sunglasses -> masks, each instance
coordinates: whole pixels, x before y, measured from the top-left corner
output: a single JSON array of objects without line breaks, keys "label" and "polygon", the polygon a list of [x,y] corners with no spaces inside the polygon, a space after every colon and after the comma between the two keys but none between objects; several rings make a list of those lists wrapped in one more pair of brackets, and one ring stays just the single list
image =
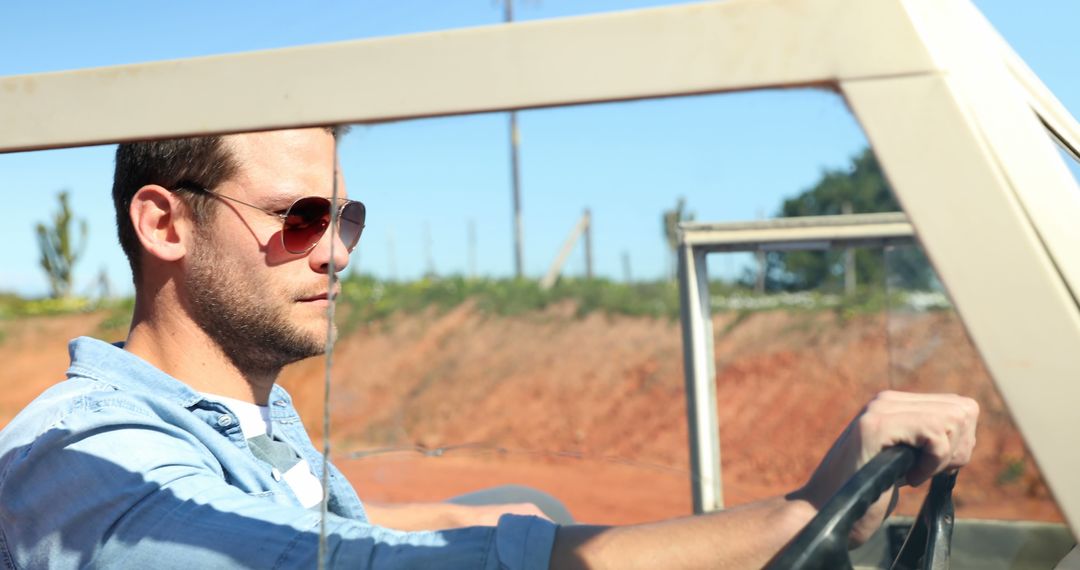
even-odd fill
[{"label": "sunglasses", "polygon": [[[257,210],[282,220],[281,238],[284,249],[291,254],[303,254],[315,247],[330,225],[331,219],[331,199],[318,196],[303,197],[297,200],[283,213],[266,209],[195,185],[183,185],[177,189],[193,191],[228,200]],[[362,202],[344,199],[338,199],[341,203],[337,212],[339,236],[349,252],[353,250],[358,242],[365,225],[366,217],[366,207]]]}]

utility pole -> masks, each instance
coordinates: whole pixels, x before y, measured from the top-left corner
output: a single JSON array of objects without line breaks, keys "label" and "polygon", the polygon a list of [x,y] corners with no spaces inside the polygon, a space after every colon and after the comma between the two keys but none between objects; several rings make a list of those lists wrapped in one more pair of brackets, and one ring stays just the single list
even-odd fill
[{"label": "utility pole", "polygon": [[[513,218],[514,249],[515,277],[519,279],[523,278],[523,232],[521,212],[520,180],[519,159],[518,153],[519,137],[516,111],[509,111],[509,129],[511,161],[512,196]],[[513,0],[504,0],[504,22],[510,24],[513,20]]]},{"label": "utility pole", "polygon": [[477,260],[476,251],[477,245],[475,220],[470,219],[468,223],[468,275],[470,279],[475,279],[477,276],[477,268],[476,270]]},{"label": "utility pole", "polygon": [[[845,294],[850,297],[855,294],[857,285],[856,276],[855,249],[849,246],[845,248],[845,265],[844,269],[845,279]],[[853,207],[851,201],[845,201],[842,205],[842,215],[853,215]]]},{"label": "utility pole", "polygon": [[[760,294],[765,294],[767,266],[767,261],[766,252],[759,247],[755,252],[755,256],[757,261],[757,278],[755,284],[755,293]],[[763,211],[759,208],[757,211],[757,219],[764,219]]]},{"label": "utility pole", "polygon": [[100,269],[97,280],[98,298],[100,300],[108,300],[112,299],[112,294],[111,283],[108,276],[107,268],[104,264]]},{"label": "utility pole", "polygon": [[757,278],[755,284],[755,293],[760,294],[764,294],[765,290],[767,265],[766,252],[759,247],[755,253],[758,271],[757,272]]},{"label": "utility pole", "polygon": [[425,221],[424,226],[425,250],[425,254],[427,266],[425,277],[432,278],[436,276],[435,264],[434,260],[432,239],[431,226],[429,221]]},{"label": "utility pole", "polygon": [[585,276],[586,280],[593,280],[592,231],[591,213],[589,209],[585,209],[584,214],[584,218],[586,222],[584,233],[585,261]]},{"label": "utility pole", "polygon": [[388,269],[389,279],[392,281],[397,281],[397,274],[396,257],[394,241],[394,235],[392,230],[388,229],[387,237],[388,253]]},{"label": "utility pole", "polygon": [[628,284],[632,282],[632,276],[630,255],[629,252],[624,250],[622,257],[622,263],[624,279],[624,282]]}]

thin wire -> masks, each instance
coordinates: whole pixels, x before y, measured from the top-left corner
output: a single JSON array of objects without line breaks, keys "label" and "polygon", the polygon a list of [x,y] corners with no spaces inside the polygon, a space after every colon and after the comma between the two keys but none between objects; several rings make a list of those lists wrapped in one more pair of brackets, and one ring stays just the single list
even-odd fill
[{"label": "thin wire", "polygon": [[689,470],[682,467],[635,460],[617,456],[600,455],[568,450],[542,450],[507,447],[488,442],[469,442],[431,448],[421,445],[390,446],[350,452],[343,455],[344,459],[355,460],[362,460],[370,457],[393,454],[406,454],[432,458],[439,458],[457,454],[464,451],[472,451],[475,455],[488,454],[501,456],[514,455],[525,455],[537,457],[546,457],[615,464],[625,466],[686,475],[692,480],[698,478]]},{"label": "thin wire", "polygon": [[[338,208],[330,207],[331,215],[329,230],[330,242],[328,278],[327,334],[325,352],[325,368],[323,392],[323,449],[321,481],[322,489],[322,500],[320,506],[320,527],[317,569],[322,570],[326,567],[327,545],[326,525],[328,514],[329,490],[330,417],[329,410],[331,383],[331,377],[334,343],[334,325],[336,298],[334,291],[336,269],[334,248],[337,240],[338,222]],[[333,133],[333,160],[332,205],[338,202],[338,183],[337,134]]]},{"label": "thin wire", "polygon": [[892,334],[892,297],[890,283],[890,275],[891,275],[889,263],[894,246],[890,245],[885,245],[882,250],[884,272],[884,277],[883,281],[885,298],[885,333],[887,364],[887,371],[888,389],[893,390],[897,389],[895,377],[895,365],[893,352],[894,348]]}]

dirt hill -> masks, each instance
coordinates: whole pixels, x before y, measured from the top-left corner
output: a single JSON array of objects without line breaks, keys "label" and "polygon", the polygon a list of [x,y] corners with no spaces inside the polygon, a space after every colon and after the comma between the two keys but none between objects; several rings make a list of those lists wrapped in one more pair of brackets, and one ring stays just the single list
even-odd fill
[{"label": "dirt hill", "polygon": [[[686,415],[680,330],[676,321],[592,314],[581,319],[567,303],[539,313],[513,317],[490,316],[465,305],[444,314],[403,315],[360,329],[340,342],[334,356],[331,410],[332,455],[367,500],[436,500],[494,484],[515,482],[534,485],[560,496],[581,521],[619,524],[690,513]],[[790,490],[802,482],[843,426],[872,394],[885,388],[962,392],[979,400],[983,410],[975,463],[962,472],[956,495],[960,517],[1061,520],[984,369],[956,317],[949,313],[841,316],[834,312],[775,312],[717,315],[715,347],[725,500],[732,505]],[[91,314],[1,323],[0,426],[46,386],[64,377],[67,339],[94,332],[104,316]],[[316,442],[322,436],[323,360],[313,359],[288,368],[281,381],[293,394]],[[918,497],[908,497],[901,509],[911,512]]]}]

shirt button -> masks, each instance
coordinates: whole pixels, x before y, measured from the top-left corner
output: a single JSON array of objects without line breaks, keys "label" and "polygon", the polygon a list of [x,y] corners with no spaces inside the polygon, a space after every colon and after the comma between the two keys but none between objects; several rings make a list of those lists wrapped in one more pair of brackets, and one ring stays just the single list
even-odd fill
[{"label": "shirt button", "polygon": [[273,402],[274,405],[280,407],[285,407],[287,404],[285,400],[277,400]]},{"label": "shirt button", "polygon": [[280,482],[282,478],[282,475],[280,471],[276,468],[272,468],[271,473],[271,474],[275,481],[279,481]]},{"label": "shirt button", "polygon": [[227,415],[223,415],[218,418],[217,424],[222,427],[228,427],[233,424],[233,420],[231,416]]}]

